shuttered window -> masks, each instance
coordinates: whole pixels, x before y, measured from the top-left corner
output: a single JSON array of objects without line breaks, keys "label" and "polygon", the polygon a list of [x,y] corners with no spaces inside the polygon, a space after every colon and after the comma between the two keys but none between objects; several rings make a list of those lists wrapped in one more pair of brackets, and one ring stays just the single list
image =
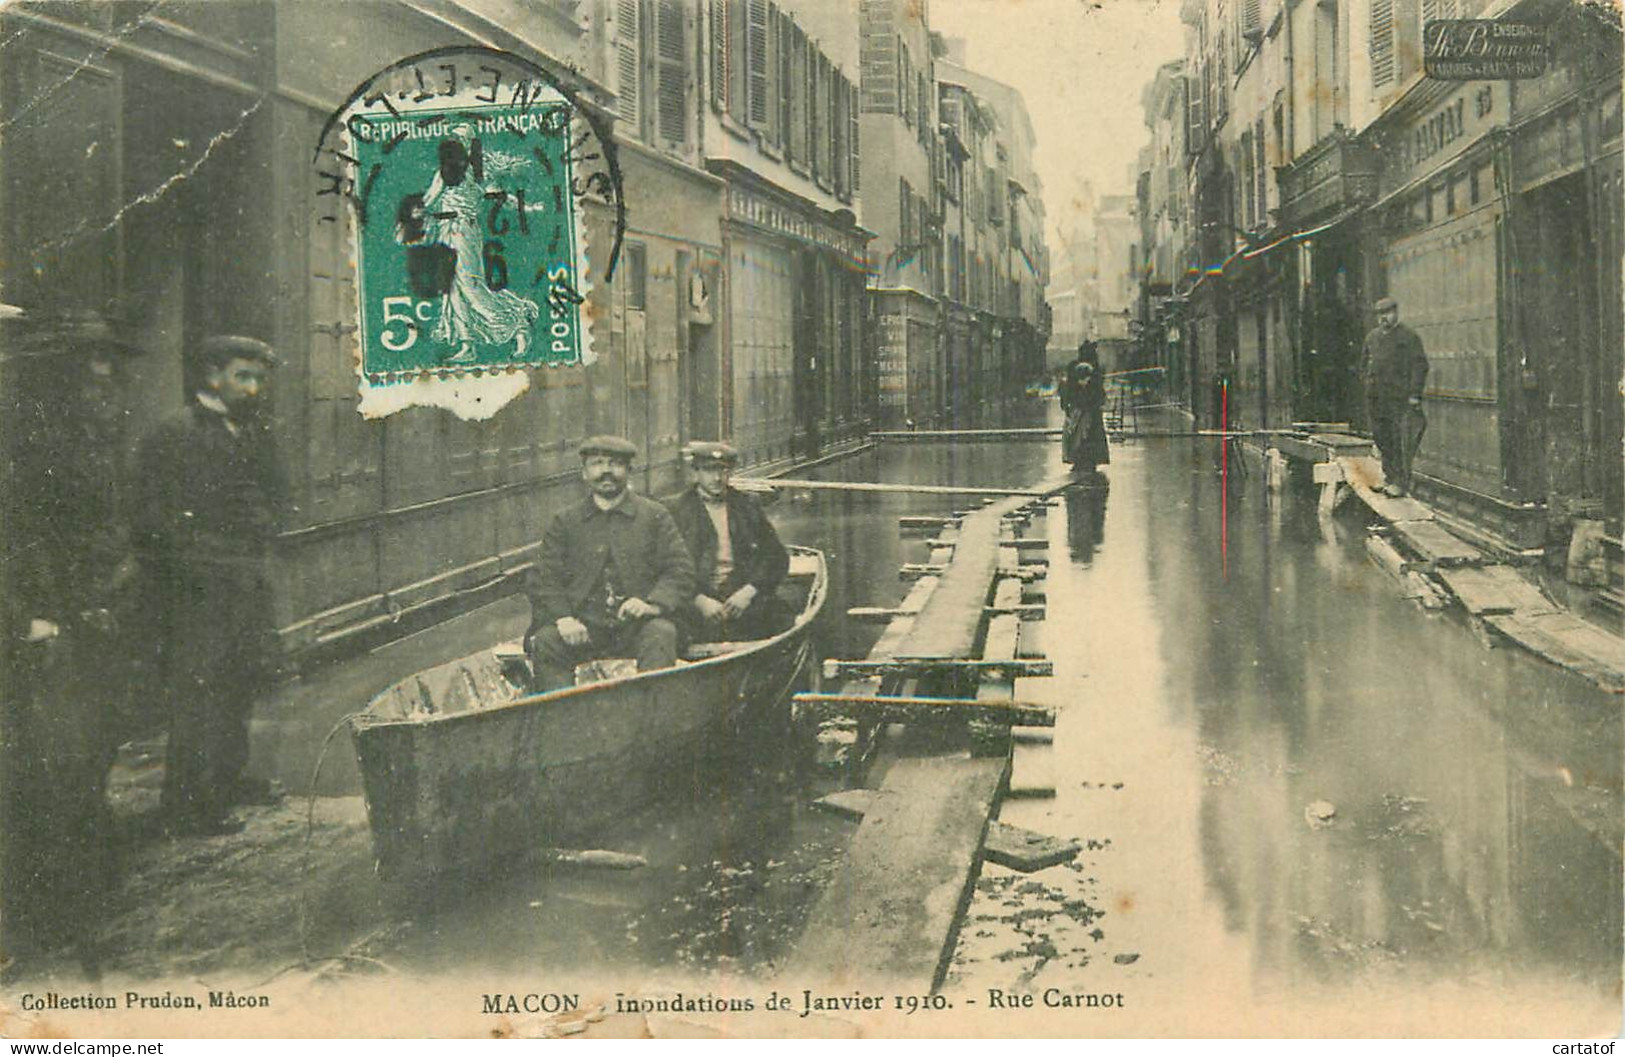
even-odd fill
[{"label": "shuttered window", "polygon": [[664,144],[681,146],[688,142],[687,103],[688,69],[685,24],[685,5],[683,0],[656,0],[656,98],[658,135]]},{"label": "shuttered window", "polygon": [[1205,111],[1205,89],[1200,76],[1193,74],[1185,78],[1187,134],[1187,151],[1193,154],[1199,152],[1205,143],[1206,128]]},{"label": "shuttered window", "polygon": [[791,71],[790,82],[791,124],[787,153],[792,163],[803,166],[807,164],[807,131],[809,120],[808,108],[809,96],[804,87],[806,79],[807,61],[807,41],[800,27],[792,25],[791,40]]},{"label": "shuttered window", "polygon": [[711,60],[710,69],[711,77],[710,92],[711,104],[716,113],[726,113],[728,106],[728,87],[730,82],[731,56],[729,45],[727,0],[709,0],[709,23]]},{"label": "shuttered window", "polygon": [[1243,38],[1255,40],[1262,35],[1264,28],[1262,22],[1262,0],[1239,0],[1237,11],[1240,34]]},{"label": "shuttered window", "polygon": [[1373,87],[1381,87],[1393,81],[1395,74],[1394,0],[1371,0],[1370,23],[1370,55]]},{"label": "shuttered window", "polygon": [[748,75],[748,100],[747,123],[753,129],[766,130],[771,120],[771,80],[769,66],[769,43],[770,6],[766,0],[743,0],[747,8],[747,23],[746,32]]},{"label": "shuttered window", "polygon": [[616,0],[614,11],[613,48],[616,76],[615,90],[617,95],[616,106],[617,113],[625,128],[634,136],[641,136],[641,41],[640,0]]},{"label": "shuttered window", "polygon": [[849,200],[849,186],[847,132],[849,126],[848,107],[848,84],[844,76],[836,70],[831,79],[832,183],[837,197],[843,201]]},{"label": "shuttered window", "polygon": [[858,196],[860,189],[860,150],[859,103],[858,86],[849,84],[849,105],[848,110],[849,124],[850,190],[854,198]]},{"label": "shuttered window", "polygon": [[792,35],[792,23],[788,15],[782,12],[775,12],[772,21],[775,28],[774,50],[771,57],[774,64],[774,89],[776,93],[776,142],[787,150],[791,134],[791,121],[793,86],[791,67]]},{"label": "shuttered window", "polygon": [[1254,129],[1255,172],[1256,222],[1261,227],[1268,225],[1267,206],[1267,189],[1270,169],[1267,163],[1265,120],[1260,116],[1256,121]]},{"label": "shuttered window", "polygon": [[913,107],[912,103],[913,87],[912,67],[907,46],[899,38],[897,55],[898,107],[905,124],[913,125]]}]

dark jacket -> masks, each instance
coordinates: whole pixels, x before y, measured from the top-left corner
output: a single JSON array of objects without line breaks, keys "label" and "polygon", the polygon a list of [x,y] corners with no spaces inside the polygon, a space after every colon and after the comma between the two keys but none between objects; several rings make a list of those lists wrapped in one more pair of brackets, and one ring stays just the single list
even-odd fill
[{"label": "dark jacket", "polygon": [[1364,343],[1365,382],[1368,403],[1374,415],[1391,415],[1405,408],[1411,398],[1421,399],[1429,367],[1420,338],[1406,326],[1398,324],[1390,332],[1376,327],[1366,337]]},{"label": "dark jacket", "polygon": [[613,559],[616,585],[624,597],[637,597],[659,606],[665,615],[673,614],[693,597],[694,575],[691,557],[669,512],[660,503],[629,492],[621,504],[609,511],[600,510],[590,496],[556,514],[544,534],[540,559],[526,586],[532,609],[531,633],[566,616],[582,617],[590,594],[600,582],[607,563]]},{"label": "dark jacket", "polygon": [[223,415],[193,403],[146,437],[139,450],[131,516],[133,542],[140,560],[145,591],[154,608],[152,627],[162,677],[172,690],[206,683],[232,699],[253,695],[274,675],[277,647],[267,572],[268,549],[287,495],[270,434],[255,422],[242,422],[233,434]]},{"label": "dark jacket", "polygon": [[139,451],[132,516],[134,543],[148,567],[166,577],[256,575],[276,527],[277,512],[288,498],[270,435],[255,423],[242,423],[234,435],[222,415],[194,403],[146,437]]},{"label": "dark jacket", "polygon": [[[720,601],[746,584],[755,585],[759,597],[771,594],[787,575],[789,560],[788,554],[771,523],[754,498],[730,488],[725,497],[734,570],[716,594]],[[697,591],[709,591],[710,575],[715,566],[718,538],[703,499],[695,488],[690,488],[667,504],[688,548],[696,569]]]}]

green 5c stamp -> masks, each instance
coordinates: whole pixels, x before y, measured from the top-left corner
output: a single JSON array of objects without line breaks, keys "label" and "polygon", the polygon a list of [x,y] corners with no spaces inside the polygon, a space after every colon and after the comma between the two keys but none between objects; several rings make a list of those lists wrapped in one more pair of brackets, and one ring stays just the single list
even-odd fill
[{"label": "green 5c stamp", "polygon": [[467,381],[537,367],[593,363],[586,299],[592,282],[587,255],[588,212],[602,209],[615,238],[604,277],[611,275],[624,219],[618,170],[606,127],[564,87],[535,67],[500,51],[460,48],[427,53],[398,63],[363,84],[329,121],[316,154],[318,225],[341,225],[353,250],[357,366],[364,398],[377,387],[419,386],[404,404],[397,393],[382,403],[386,411],[415,402],[446,403],[420,384],[426,379],[461,379],[460,392],[470,391]]}]

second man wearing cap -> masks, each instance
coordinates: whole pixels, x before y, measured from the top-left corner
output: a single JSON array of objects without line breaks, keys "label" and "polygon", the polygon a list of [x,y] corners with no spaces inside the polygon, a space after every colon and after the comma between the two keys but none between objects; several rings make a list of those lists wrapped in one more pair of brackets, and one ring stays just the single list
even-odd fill
[{"label": "second man wearing cap", "polygon": [[775,592],[788,570],[788,554],[772,525],[753,498],[730,487],[729,478],[738,458],[734,448],[722,442],[693,442],[688,449],[693,486],[668,503],[696,566],[697,589],[681,613],[691,639],[703,641],[744,641],[773,635],[789,624],[789,617]]},{"label": "second man wearing cap", "polygon": [[690,555],[669,512],[661,504],[629,491],[628,479],[637,448],[620,437],[597,436],[581,444],[582,476],[590,494],[582,501],[557,513],[544,535],[540,561],[528,587],[533,619],[526,638],[539,692],[573,684],[575,664],[606,657],[635,657],[640,672],[670,666],[676,663],[678,635],[673,616],[694,591],[694,574]]}]

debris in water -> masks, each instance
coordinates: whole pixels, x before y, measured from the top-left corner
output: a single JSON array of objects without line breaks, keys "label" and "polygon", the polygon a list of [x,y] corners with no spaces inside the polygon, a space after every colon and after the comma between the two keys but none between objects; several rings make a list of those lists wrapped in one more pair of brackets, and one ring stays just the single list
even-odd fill
[{"label": "debris in water", "polygon": [[1305,820],[1311,828],[1322,829],[1330,826],[1337,813],[1336,807],[1330,802],[1323,800],[1317,800],[1307,805],[1304,812]]}]

